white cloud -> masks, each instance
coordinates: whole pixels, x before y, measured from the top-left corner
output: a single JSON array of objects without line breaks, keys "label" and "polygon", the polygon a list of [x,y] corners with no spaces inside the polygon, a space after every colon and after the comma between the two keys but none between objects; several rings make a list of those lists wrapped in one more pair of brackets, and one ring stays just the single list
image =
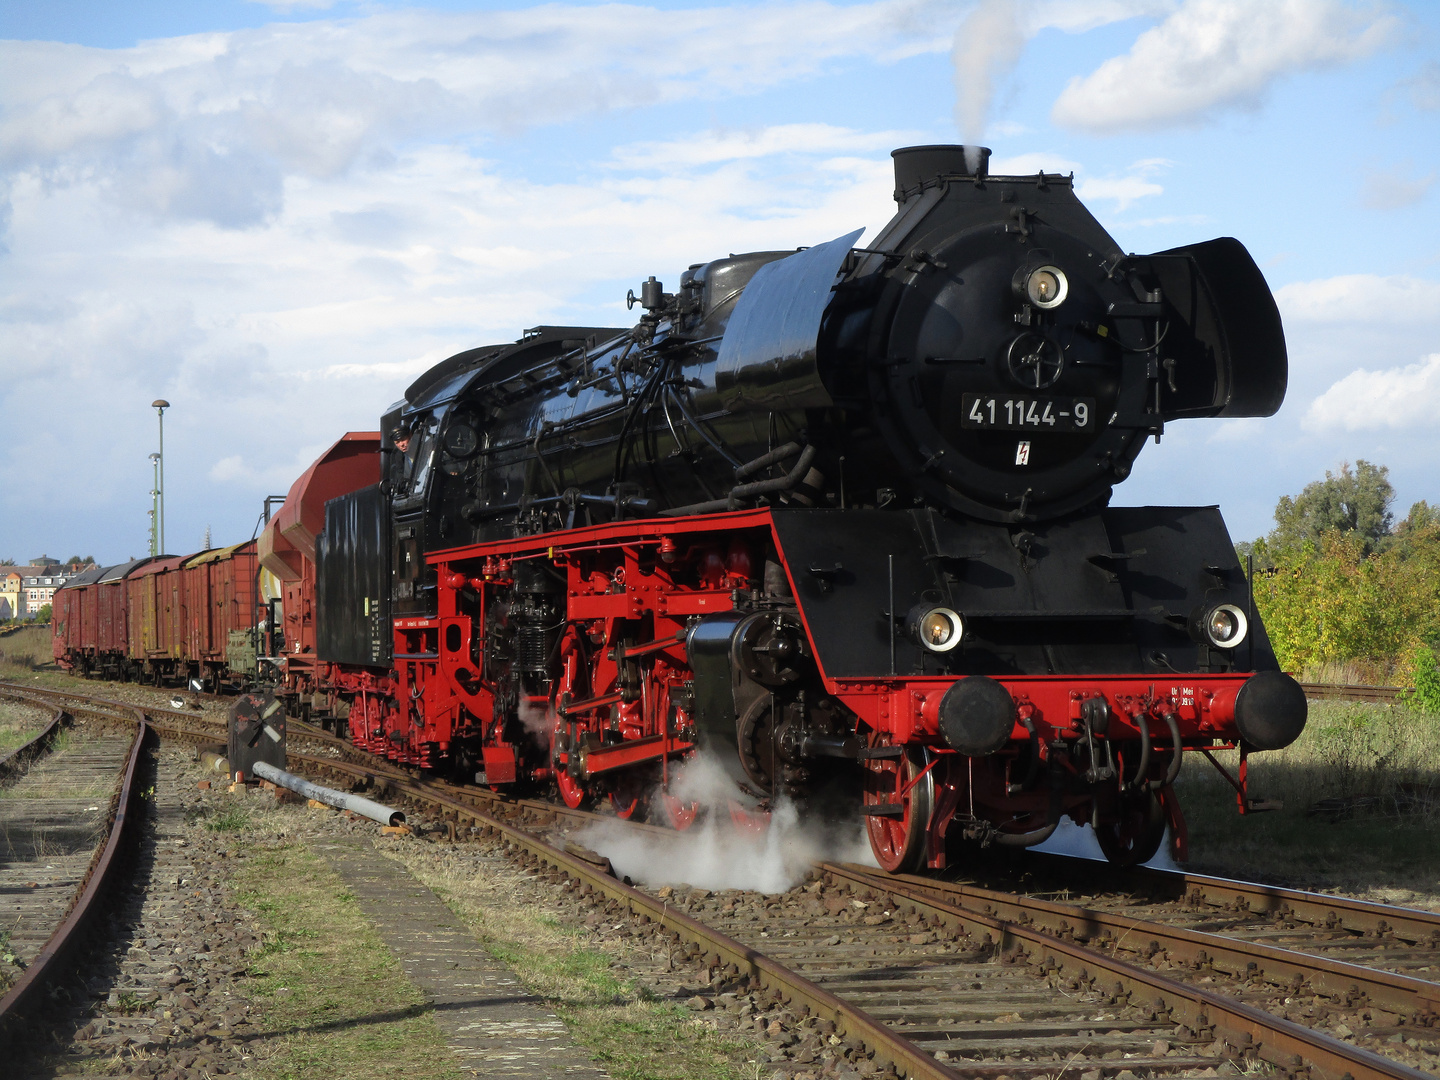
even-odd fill
[{"label": "white cloud", "polygon": [[626,169],[659,169],[692,168],[785,154],[876,154],[913,141],[922,136],[915,132],[890,131],[866,132],[820,123],[798,123],[764,126],[741,130],[715,130],[669,141],[641,142],[619,147],[612,154],[610,166]]},{"label": "white cloud", "polygon": [[1422,177],[1411,177],[1408,170],[1395,169],[1387,171],[1371,171],[1367,173],[1363,190],[1363,201],[1368,208],[1383,210],[1398,209],[1413,205],[1423,199],[1437,180],[1437,174],[1433,173]]},{"label": "white cloud", "polygon": [[1312,402],[1301,424],[1311,431],[1397,429],[1432,425],[1435,417],[1440,411],[1440,352],[1405,367],[1377,370],[1359,369],[1342,378]]},{"label": "white cloud", "polygon": [[41,177],[48,186],[91,184],[127,209],[161,219],[210,221],[228,227],[256,227],[279,214],[287,177],[333,178],[358,169],[390,168],[404,146],[435,139],[467,140],[607,111],[701,98],[755,93],[850,60],[881,61],[946,47],[953,21],[940,0],[882,0],[856,5],[796,0],[744,9],[715,7],[663,12],[633,5],[546,6],[520,11],[454,13],[408,10],[145,42],[131,49],[108,50],[42,42],[0,41],[0,171]]},{"label": "white cloud", "polygon": [[989,169],[991,175],[1029,176],[1039,172],[1069,174],[1075,174],[1076,195],[1087,204],[1113,199],[1115,212],[1125,211],[1138,199],[1161,195],[1165,189],[1154,178],[1174,165],[1167,159],[1156,158],[1144,159],[1132,163],[1124,172],[1097,176],[1090,174],[1084,165],[1058,153],[1046,151],[1036,151],[1012,155],[991,157]]},{"label": "white cloud", "polygon": [[1337,0],[1186,0],[1159,25],[1141,34],[1128,54],[1108,60],[1088,76],[1073,78],[1054,104],[1051,117],[1057,125],[1099,134],[1199,123],[1224,107],[1256,107],[1272,83],[1288,74],[1345,64],[1373,53],[1393,39],[1400,25],[1397,17],[1374,5],[1356,9]]},{"label": "white cloud", "polygon": [[1209,443],[1229,444],[1250,442],[1263,437],[1271,427],[1269,418],[1235,418],[1222,421],[1212,428],[1206,440]]},{"label": "white cloud", "polygon": [[1101,177],[1086,178],[1077,183],[1077,193],[1082,200],[1089,202],[1095,200],[1114,199],[1116,212],[1123,212],[1137,199],[1161,195],[1165,189],[1153,179],[1158,174],[1168,169],[1173,163],[1164,159],[1146,159],[1135,163],[1124,174]]},{"label": "white cloud", "polygon": [[[176,535],[199,535],[208,520],[219,538],[249,534],[260,496],[284,490],[309,461],[297,462],[291,439],[373,428],[380,413],[417,374],[462,348],[516,338],[525,327],[545,322],[629,326],[624,291],[653,273],[670,283],[687,264],[739,251],[814,244],[860,225],[880,225],[893,213],[891,168],[886,133],[805,127],[747,132],[742,140],[703,134],[619,149],[611,166],[524,184],[459,147],[432,143],[404,149],[390,166],[325,177],[288,176],[279,210],[246,230],[195,219],[148,222],[118,212],[96,184],[51,185],[24,175],[13,186],[6,287],[0,298],[0,343],[9,393],[32,398],[64,385],[66,426],[55,426],[46,412],[23,416],[0,455],[18,501],[46,499],[48,521],[73,519],[75,536],[91,535],[117,559],[143,548],[154,418],[147,403],[160,395],[174,404],[166,417],[168,509]],[[46,476],[84,473],[92,482],[72,496],[48,491]]]},{"label": "white cloud", "polygon": [[1310,323],[1371,322],[1393,324],[1398,313],[1403,313],[1407,323],[1440,319],[1440,282],[1406,275],[1383,276],[1371,274],[1355,274],[1286,284],[1274,292],[1285,322]]}]

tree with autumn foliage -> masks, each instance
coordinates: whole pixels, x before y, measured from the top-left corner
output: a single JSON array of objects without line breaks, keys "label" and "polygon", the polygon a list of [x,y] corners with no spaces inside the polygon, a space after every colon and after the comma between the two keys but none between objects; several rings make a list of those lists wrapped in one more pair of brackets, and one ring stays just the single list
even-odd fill
[{"label": "tree with autumn foliage", "polygon": [[1394,524],[1390,506],[1395,496],[1385,467],[1360,461],[1307,486],[1297,498],[1282,497],[1276,507],[1276,529],[1252,546],[1257,572],[1254,584],[1256,603],[1282,667],[1289,671],[1313,674],[1327,666],[1348,668],[1370,681],[1416,685],[1435,669],[1435,647],[1440,644],[1440,512],[1426,502],[1417,502],[1403,521]]}]

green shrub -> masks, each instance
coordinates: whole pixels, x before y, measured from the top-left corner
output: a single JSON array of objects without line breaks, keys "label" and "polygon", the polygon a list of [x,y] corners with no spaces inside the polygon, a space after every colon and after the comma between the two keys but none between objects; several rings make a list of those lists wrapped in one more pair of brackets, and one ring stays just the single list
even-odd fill
[{"label": "green shrub", "polygon": [[1440,713],[1440,669],[1434,651],[1427,647],[1421,647],[1414,650],[1410,657],[1414,688],[1407,696],[1407,703],[1415,707],[1431,712]]}]

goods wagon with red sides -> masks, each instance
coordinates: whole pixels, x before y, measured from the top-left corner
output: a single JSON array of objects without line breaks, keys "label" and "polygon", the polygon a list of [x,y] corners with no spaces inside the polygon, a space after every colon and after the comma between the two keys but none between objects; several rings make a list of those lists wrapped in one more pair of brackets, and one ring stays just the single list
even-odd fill
[{"label": "goods wagon with red sides", "polygon": [[175,674],[200,680],[207,689],[214,690],[230,676],[227,655],[232,633],[253,631],[259,620],[257,540],[207,551],[186,560],[180,572],[185,600],[184,671]]},{"label": "goods wagon with red sides", "polygon": [[138,559],[114,566],[92,570],[69,582],[56,593],[53,650],[57,662],[65,669],[77,671],[84,676],[98,675],[126,681],[134,675],[129,655],[125,580],[136,569],[148,563],[150,559]]},{"label": "goods wagon with red sides", "polygon": [[94,567],[68,581],[55,592],[52,603],[53,656],[60,665],[68,669],[78,667],[83,671],[93,662],[96,654],[97,622],[96,597],[93,585],[104,572],[101,567]]},{"label": "goods wagon with red sides", "polygon": [[129,651],[129,626],[126,581],[131,574],[151,560],[144,558],[107,568],[93,587],[96,598],[97,624],[97,671],[102,677],[129,680],[138,677],[138,666],[131,662]]},{"label": "goods wagon with red sides", "polygon": [[159,686],[166,680],[173,679],[184,655],[185,627],[183,577],[177,572],[185,562],[185,557],[162,556],[140,568],[127,577],[125,587],[129,657],[137,679]]}]

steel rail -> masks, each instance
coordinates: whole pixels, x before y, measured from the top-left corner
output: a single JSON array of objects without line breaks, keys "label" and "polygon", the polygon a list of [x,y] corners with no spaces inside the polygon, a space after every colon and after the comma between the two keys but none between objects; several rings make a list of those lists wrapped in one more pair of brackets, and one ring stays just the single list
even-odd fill
[{"label": "steel rail", "polygon": [[1343,700],[1365,702],[1392,702],[1400,699],[1409,692],[1407,688],[1401,687],[1376,686],[1349,684],[1300,683],[1308,698],[1327,700]]},{"label": "steel rail", "polygon": [[33,759],[48,750],[59,730],[71,716],[65,710],[57,708],[51,721],[36,735],[25,743],[0,757],[0,781],[4,781],[17,773]]},{"label": "steel rail", "polygon": [[1305,1065],[1319,1080],[1339,1080],[1348,1075],[1354,1080],[1419,1080],[1430,1075],[1203,988],[1187,985],[1084,947],[996,917],[969,910],[889,877],[848,865],[826,863],[823,868],[833,881],[848,883],[853,890],[889,896],[899,909],[915,912],[978,938],[989,938],[1001,954],[1017,952],[1043,971],[1056,971],[1099,989],[1108,989],[1116,1002],[1146,1003],[1197,1031],[1213,1031],[1236,1049],[1250,1051],[1286,1072]]},{"label": "steel rail", "polygon": [[1440,944],[1440,913],[1382,904],[1350,898],[1195,874],[1144,869],[1142,879],[1161,881],[1168,876],[1183,881],[1185,894],[1200,902],[1217,907],[1242,907],[1253,914],[1273,914],[1329,929],[1343,929],[1352,933],[1391,934],[1409,942]]},{"label": "steel rail", "polygon": [[1067,888],[1094,886],[1109,892],[1133,891],[1150,898],[1264,916],[1282,917],[1328,930],[1342,930],[1355,934],[1390,935],[1414,944],[1440,946],[1440,913],[1290,888],[1200,874],[1143,867],[1122,870],[1103,862],[1052,853],[1026,852],[1025,863],[1032,868],[1039,867],[1063,880]]},{"label": "steel rail", "polygon": [[33,1033],[25,1023],[50,1003],[51,991],[55,991],[95,921],[109,909],[105,902],[122,876],[123,852],[131,846],[140,824],[144,786],[136,781],[150,729],[143,717],[137,716],[136,734],[110,810],[108,833],[104,844],[98,847],[67,913],[34,960],[0,1000],[0,1046],[15,1047],[33,1042]]},{"label": "steel rail", "polygon": [[[0,693],[13,697],[49,700],[60,700],[81,702],[92,709],[107,708],[126,714],[139,710],[151,715],[159,715],[193,720],[205,718],[192,711],[172,709],[131,703],[78,692],[28,686],[24,684],[0,679]],[[121,720],[127,717],[116,717]]]},{"label": "steel rail", "polygon": [[1186,929],[1106,911],[912,875],[895,875],[893,880],[909,891],[921,891],[976,911],[1067,938],[1112,944],[1117,951],[1122,948],[1152,955],[1163,949],[1168,958],[1243,976],[1258,970],[1276,985],[1308,986],[1310,990],[1343,1000],[1361,992],[1373,1005],[1409,1018],[1431,1016],[1440,1011],[1440,984],[1291,949],[1205,932]]}]

